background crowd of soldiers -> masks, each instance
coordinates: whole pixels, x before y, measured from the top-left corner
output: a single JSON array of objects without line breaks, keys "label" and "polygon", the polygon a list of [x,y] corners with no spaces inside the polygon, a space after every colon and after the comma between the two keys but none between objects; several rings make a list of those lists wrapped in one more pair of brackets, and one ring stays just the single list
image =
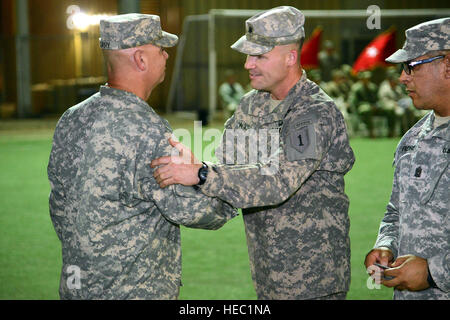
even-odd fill
[{"label": "background crowd of soldiers", "polygon": [[[416,109],[403,87],[399,81],[400,70],[394,66],[378,68],[372,71],[362,71],[355,74],[349,64],[341,64],[340,58],[331,41],[326,40],[323,45],[323,49],[319,54],[320,68],[307,71],[308,78],[318,84],[334,101],[344,116],[349,136],[367,136],[371,138],[382,137],[399,137],[405,134],[407,130],[425,115],[426,111]],[[227,70],[227,79],[222,85],[218,92],[227,118],[231,116],[245,92],[252,89],[248,86],[245,91],[233,75],[231,70]],[[382,80],[378,85],[374,78],[376,72]],[[235,90],[229,90],[232,86]]]},{"label": "background crowd of soldiers", "polygon": [[340,59],[331,41],[326,40],[319,55],[320,68],[308,71],[308,77],[315,82],[333,99],[344,116],[350,135],[364,135],[373,138],[383,136],[394,137],[401,136],[424,115],[424,112],[414,108],[412,102],[399,82],[400,71],[395,67],[380,68],[383,80],[378,86],[374,80],[372,71],[362,71],[354,74],[351,66],[346,64],[340,64]]},{"label": "background crowd of soldiers", "polygon": [[330,80],[324,82],[320,68],[308,72],[309,78],[314,81],[333,99],[344,116],[348,129],[350,135],[366,135],[372,138],[383,136],[394,137],[401,136],[415,123],[424,115],[424,111],[415,109],[411,100],[398,80],[399,72],[395,67],[389,67],[385,69],[385,79],[378,86],[372,79],[372,71],[363,71],[353,75],[351,66],[345,64],[337,68],[332,70]]}]

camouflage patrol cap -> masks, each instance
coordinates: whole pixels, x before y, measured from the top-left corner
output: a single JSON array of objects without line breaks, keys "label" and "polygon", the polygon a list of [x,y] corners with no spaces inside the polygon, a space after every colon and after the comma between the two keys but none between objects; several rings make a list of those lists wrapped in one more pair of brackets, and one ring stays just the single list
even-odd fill
[{"label": "camouflage patrol cap", "polygon": [[295,8],[290,6],[280,6],[258,14],[246,20],[246,34],[233,44],[231,48],[245,54],[252,55],[260,55],[270,51],[277,45],[283,45],[293,43],[305,37],[304,26],[305,18],[302,12]]},{"label": "camouflage patrol cap", "polygon": [[449,39],[450,29],[450,18],[443,18],[422,23],[405,31],[406,39],[403,48],[398,50],[386,59],[387,62],[394,63],[400,63],[412,60],[426,54],[431,51],[446,50],[450,50],[450,43]]},{"label": "camouflage patrol cap", "polygon": [[155,15],[142,14],[138,13],[131,13],[108,17],[100,21],[100,46],[102,49],[117,50],[131,48],[148,44],[153,44],[162,47],[170,47],[175,46],[178,40],[177,36],[166,32],[162,30],[159,16]]}]

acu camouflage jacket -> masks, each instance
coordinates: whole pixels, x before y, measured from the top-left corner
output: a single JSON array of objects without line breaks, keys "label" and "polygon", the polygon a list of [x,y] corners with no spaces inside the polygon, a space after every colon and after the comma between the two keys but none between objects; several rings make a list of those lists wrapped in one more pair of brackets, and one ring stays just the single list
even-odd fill
[{"label": "acu camouflage jacket", "polygon": [[[51,217],[58,236],[61,241],[63,262],[60,286],[60,298],[65,299],[175,299],[178,295],[181,276],[181,253],[179,224],[197,228],[217,229],[235,214],[235,210],[226,204],[206,197],[191,187],[178,186],[161,189],[154,179],[150,163],[152,159],[171,154],[172,147],[167,143],[172,131],[169,124],[155,113],[147,103],[131,93],[103,86],[98,93],[66,111],[59,121],[56,128],[48,168],[51,191],[49,200]],[[80,270],[81,276],[76,286],[72,274],[74,267]]]}]

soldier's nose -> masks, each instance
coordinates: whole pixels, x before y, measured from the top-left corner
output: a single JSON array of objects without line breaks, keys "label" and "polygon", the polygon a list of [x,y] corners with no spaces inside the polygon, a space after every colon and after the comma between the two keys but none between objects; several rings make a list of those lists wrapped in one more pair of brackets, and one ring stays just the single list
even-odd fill
[{"label": "soldier's nose", "polygon": [[254,68],[255,64],[255,57],[253,56],[247,56],[246,63],[245,61],[244,68],[248,70]]}]

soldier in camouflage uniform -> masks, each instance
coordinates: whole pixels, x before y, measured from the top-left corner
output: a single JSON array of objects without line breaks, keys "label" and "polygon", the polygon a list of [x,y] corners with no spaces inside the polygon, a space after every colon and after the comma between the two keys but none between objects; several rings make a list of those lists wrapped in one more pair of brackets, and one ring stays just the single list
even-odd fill
[{"label": "soldier in camouflage uniform", "polygon": [[146,102],[152,90],[163,80],[165,65],[168,55],[162,48],[174,46],[178,38],[161,30],[159,17],[154,15],[128,14],[106,18],[100,22],[100,45],[103,50],[108,69],[108,84],[100,88],[100,92],[66,111],[58,122],[55,132],[48,168],[51,191],[49,202],[52,221],[62,245],[63,264],[60,282],[60,299],[177,299],[181,282],[181,263],[180,224],[190,227],[210,229],[217,229],[235,214],[235,210],[223,202],[206,197],[191,187],[178,186],[160,190],[148,162],[151,158],[171,154],[172,148],[167,141],[172,131],[167,121],[158,116]]},{"label": "soldier in camouflage uniform", "polygon": [[449,200],[450,196],[449,189],[450,182],[449,165],[450,143],[450,40],[450,18],[444,18],[423,23],[406,30],[406,42],[402,48],[385,60],[392,63],[402,63],[403,69],[400,80],[404,85],[416,108],[423,110],[432,110],[404,135],[397,148],[394,160],[395,169],[392,193],[385,215],[381,223],[377,240],[373,249],[366,257],[365,264],[370,272],[377,272],[373,267],[374,262],[391,267],[383,273],[394,279],[385,279],[380,282],[389,287],[394,287],[394,299],[450,299],[450,292]]},{"label": "soldier in camouflage uniform", "polygon": [[336,69],[332,71],[332,80],[321,86],[321,87],[333,100],[343,115],[346,123],[347,129],[350,135],[353,133],[353,129],[351,116],[349,112],[348,99],[349,93],[351,88],[347,80],[344,72],[340,69]]},{"label": "soldier in camouflage uniform", "polygon": [[373,138],[375,137],[374,130],[374,116],[386,117],[388,129],[388,136],[393,138],[395,129],[396,118],[394,109],[386,108],[387,106],[378,102],[378,94],[379,88],[375,83],[371,82],[372,72],[370,71],[363,71],[358,74],[359,81],[354,84],[351,88],[351,91],[349,95],[349,107],[358,114],[367,127],[369,133],[369,137]]},{"label": "soldier in camouflage uniform", "polygon": [[330,40],[325,40],[323,44],[323,50],[320,51],[318,55],[318,61],[319,59],[321,77],[323,82],[328,82],[332,80],[332,70],[339,68],[341,64],[339,55],[337,52],[333,42]]},{"label": "soldier in camouflage uniform", "polygon": [[[386,68],[386,79],[380,83],[378,94],[380,108],[384,110],[390,110],[395,116],[395,125],[394,130],[398,129],[396,125],[398,123],[402,135],[405,134],[408,129],[414,125],[417,120],[412,122],[414,118],[414,108],[411,99],[406,94],[399,82],[397,68],[393,67]],[[395,130],[393,135],[396,136]]]},{"label": "soldier in camouflage uniform", "polygon": [[221,100],[223,109],[224,111],[225,119],[228,119],[234,112],[241,99],[245,93],[244,89],[240,83],[236,79],[236,75],[233,70],[230,69],[225,71],[225,81],[219,87],[218,93]]},{"label": "soldier in camouflage uniform", "polygon": [[[195,165],[176,165],[167,157],[153,161],[152,165],[168,164],[155,171],[155,176],[162,187],[175,183],[185,184],[199,173],[200,189],[206,195],[219,198],[243,210],[252,276],[258,299],[344,299],[350,283],[350,250],[348,209],[349,201],[344,190],[344,176],[351,168],[354,162],[354,155],[349,143],[343,117],[332,100],[314,83],[307,78],[300,65],[301,44],[304,38],[304,15],[296,8],[286,6],[275,8],[252,17],[246,21],[246,34],[235,43],[232,48],[247,55],[245,66],[249,73],[253,90],[244,96],[233,117],[226,122],[222,143],[216,151],[219,164],[203,164],[202,169]],[[280,143],[276,149],[266,140],[270,156],[264,161],[251,162],[249,154],[256,148],[256,144],[234,143],[234,139],[243,135],[252,138],[254,134],[266,130],[274,130]]]}]

